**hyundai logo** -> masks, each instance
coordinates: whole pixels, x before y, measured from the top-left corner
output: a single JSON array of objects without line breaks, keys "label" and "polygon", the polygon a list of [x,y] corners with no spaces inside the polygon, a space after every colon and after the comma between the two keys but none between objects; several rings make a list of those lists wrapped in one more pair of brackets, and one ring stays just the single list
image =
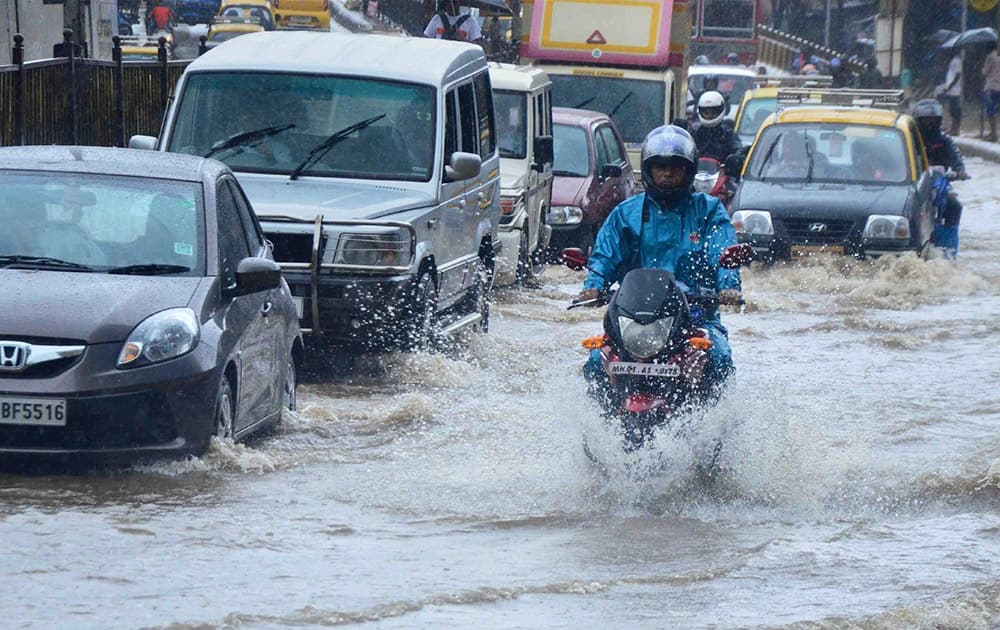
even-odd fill
[{"label": "hyundai logo", "polygon": [[826,231],[827,225],[823,223],[813,223],[808,226],[809,231],[818,233]]},{"label": "hyundai logo", "polygon": [[31,346],[27,343],[11,341],[0,341],[0,371],[14,372],[18,372],[24,369],[27,364],[27,360],[31,350]]}]

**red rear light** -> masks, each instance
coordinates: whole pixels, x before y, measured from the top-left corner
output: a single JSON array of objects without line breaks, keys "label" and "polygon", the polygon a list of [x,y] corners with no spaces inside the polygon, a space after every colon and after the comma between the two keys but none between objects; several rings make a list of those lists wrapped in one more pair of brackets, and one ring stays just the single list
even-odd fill
[{"label": "red rear light", "polygon": [[323,0],[323,3],[322,7],[324,11],[329,11],[330,6],[328,0]]},{"label": "red rear light", "polygon": [[515,205],[515,199],[506,197],[501,197],[500,203],[503,216],[504,215],[509,215],[513,214]]}]

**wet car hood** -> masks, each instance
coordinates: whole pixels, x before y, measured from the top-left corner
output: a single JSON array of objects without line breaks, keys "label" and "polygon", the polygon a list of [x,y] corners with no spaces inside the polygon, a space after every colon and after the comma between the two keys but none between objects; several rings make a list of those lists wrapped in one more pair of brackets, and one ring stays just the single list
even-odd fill
[{"label": "wet car hood", "polygon": [[789,183],[744,181],[741,185],[732,210],[757,209],[770,211],[774,217],[866,217],[871,214],[903,214],[911,196],[911,188],[905,184],[885,186],[811,183]]},{"label": "wet car hood", "polygon": [[581,206],[582,202],[582,198],[589,186],[590,177],[572,177],[558,176],[553,178],[552,193],[552,205],[570,205]]},{"label": "wet car hood", "polygon": [[381,218],[404,211],[433,205],[435,201],[431,196],[419,191],[383,184],[363,184],[340,181],[330,178],[319,180],[296,180],[240,174],[239,179],[258,217],[284,216],[311,222],[321,212],[327,221]]},{"label": "wet car hood", "polygon": [[39,270],[9,270],[0,270],[0,295],[4,296],[4,307],[0,313],[0,336],[54,338],[83,341],[92,344],[124,341],[133,328],[149,315],[168,308],[187,306],[203,278],[125,275]]}]

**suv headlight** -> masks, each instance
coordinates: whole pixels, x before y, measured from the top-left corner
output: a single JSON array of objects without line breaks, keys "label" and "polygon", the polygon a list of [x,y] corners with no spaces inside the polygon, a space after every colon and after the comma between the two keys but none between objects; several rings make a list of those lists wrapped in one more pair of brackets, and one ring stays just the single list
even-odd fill
[{"label": "suv headlight", "polygon": [[129,368],[157,363],[181,356],[193,350],[198,344],[200,337],[200,325],[194,311],[189,308],[173,308],[151,315],[134,328],[122,348],[117,363],[117,368]]},{"label": "suv headlight", "polygon": [[581,208],[574,206],[552,206],[547,214],[547,223],[551,225],[568,225],[579,224],[583,218],[583,212]]},{"label": "suv headlight", "polygon": [[404,239],[402,234],[340,234],[333,262],[335,264],[372,267],[392,267],[409,266],[409,239]]},{"label": "suv headlight", "polygon": [[741,210],[733,213],[731,221],[737,233],[756,235],[774,235],[774,230],[770,212],[759,210]]},{"label": "suv headlight", "polygon": [[896,215],[872,215],[868,217],[865,229],[863,234],[864,238],[876,240],[903,239],[910,239],[910,228],[908,218]]},{"label": "suv headlight", "polygon": [[664,349],[668,344],[674,317],[661,318],[645,325],[639,323],[627,317],[619,316],[618,321],[624,349],[631,355],[637,358],[646,359],[653,357]]}]

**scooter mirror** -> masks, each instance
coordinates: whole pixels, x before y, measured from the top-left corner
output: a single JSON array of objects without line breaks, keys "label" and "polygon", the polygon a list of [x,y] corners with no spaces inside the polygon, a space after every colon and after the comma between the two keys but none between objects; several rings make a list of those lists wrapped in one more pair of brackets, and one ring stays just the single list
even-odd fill
[{"label": "scooter mirror", "polygon": [[560,258],[563,264],[573,270],[578,271],[586,268],[588,263],[588,258],[581,248],[565,248],[560,253]]},{"label": "scooter mirror", "polygon": [[753,260],[754,253],[751,245],[747,243],[742,243],[725,248],[722,253],[719,259],[719,266],[728,269],[735,269],[748,264]]}]

